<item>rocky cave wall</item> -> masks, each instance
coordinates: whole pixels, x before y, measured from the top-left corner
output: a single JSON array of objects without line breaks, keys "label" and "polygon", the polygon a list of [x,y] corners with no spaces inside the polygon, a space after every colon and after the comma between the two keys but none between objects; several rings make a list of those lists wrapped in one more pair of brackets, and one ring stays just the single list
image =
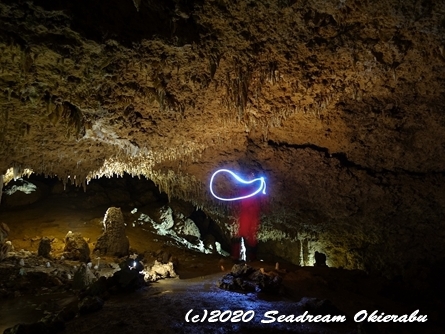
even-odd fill
[{"label": "rocky cave wall", "polygon": [[19,1],[1,0],[0,8],[0,175],[12,167],[18,175],[26,168],[86,187],[87,180],[95,177],[128,174],[147,176],[170,196],[185,199],[201,207],[223,225],[230,221],[230,208],[211,200],[207,187],[211,173],[218,167],[254,168],[268,176],[269,207],[263,218],[261,236],[264,249],[301,264],[309,264],[315,250],[327,253],[329,265],[380,271],[389,275],[414,274],[443,259],[444,248],[445,120],[444,114],[445,44],[445,3],[430,1],[269,0],[249,1],[156,1],[152,0],[72,1]]}]

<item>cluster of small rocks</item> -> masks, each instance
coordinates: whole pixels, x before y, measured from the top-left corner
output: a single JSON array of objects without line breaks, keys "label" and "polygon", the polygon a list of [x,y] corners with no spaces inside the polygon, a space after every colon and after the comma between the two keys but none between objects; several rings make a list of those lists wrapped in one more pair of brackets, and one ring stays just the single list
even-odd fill
[{"label": "cluster of small rocks", "polygon": [[[74,267],[75,272],[61,270],[61,263],[51,263],[50,272],[30,271],[23,273],[17,272],[17,258],[11,257],[7,259],[14,262],[14,267],[0,269],[3,277],[9,276],[7,280],[9,286],[0,285],[0,289],[17,290],[22,285],[28,287],[27,292],[37,294],[37,290],[29,291],[30,286],[40,289],[44,286],[41,292],[58,291],[74,296],[73,300],[61,309],[57,307],[51,309],[45,308],[46,315],[36,323],[28,324],[19,324],[4,331],[5,334],[30,333],[57,333],[65,329],[65,322],[71,320],[78,314],[82,315],[98,311],[102,308],[106,299],[112,294],[137,290],[145,286],[144,277],[142,273],[144,267],[139,258],[132,256],[119,264],[111,277],[98,276],[98,271],[92,268],[91,263],[83,263],[78,267]],[[24,263],[24,268],[33,264],[33,268],[42,267],[46,268],[47,259],[43,259],[32,254],[26,260],[20,259],[19,266]]]},{"label": "cluster of small rocks", "polygon": [[[91,253],[88,242],[80,233],[70,231],[65,235],[63,251],[61,257],[53,254],[56,237],[33,237],[30,242],[39,242],[37,253],[24,250],[12,251],[10,244],[6,239],[10,233],[7,224],[0,224],[0,260],[3,260],[0,269],[0,276],[5,279],[0,281],[0,297],[18,297],[30,294],[35,295],[58,292],[74,297],[72,302],[62,308],[57,307],[50,309],[44,307],[45,317],[33,324],[19,324],[3,332],[7,334],[18,333],[56,333],[65,329],[65,322],[70,320],[78,314],[86,314],[100,310],[109,295],[123,291],[133,291],[145,285],[143,272],[144,267],[137,255],[128,256],[129,246],[128,239],[125,234],[125,226],[121,209],[112,207],[108,209],[103,221],[104,227],[104,233],[99,237],[95,251],[96,255],[127,256],[126,260],[120,263],[100,263],[100,257],[96,257],[97,262],[93,264],[90,257]],[[79,260],[79,264],[72,263]]]},{"label": "cluster of small rocks", "polygon": [[273,271],[269,272],[265,272],[263,268],[256,269],[246,264],[235,264],[232,268],[230,273],[226,274],[218,283],[219,287],[226,290],[252,292],[267,292],[276,293],[280,292],[282,277],[277,273]]},{"label": "cluster of small rocks", "polygon": [[[136,254],[129,255],[129,242],[125,232],[124,218],[120,209],[112,207],[108,209],[103,221],[104,230],[97,242],[93,251],[96,257],[92,259],[90,248],[87,240],[80,233],[69,231],[64,238],[64,245],[59,245],[59,240],[51,236],[37,237],[30,239],[32,243],[38,243],[38,252],[33,252],[24,250],[12,251],[6,239],[10,233],[7,224],[0,224],[0,247],[5,248],[5,252],[0,254],[0,260],[3,260],[0,269],[0,276],[5,279],[0,281],[0,297],[19,297],[27,295],[37,295],[47,293],[60,293],[74,297],[72,302],[62,308],[58,307],[49,309],[45,307],[46,316],[33,324],[19,324],[6,330],[5,334],[20,333],[56,333],[65,329],[65,322],[70,320],[78,314],[82,315],[100,310],[110,295],[122,292],[133,291],[144,287],[146,283],[169,277],[177,277],[174,267],[175,260],[168,251],[160,250],[154,253],[155,261],[145,267],[142,258]],[[127,257],[121,263],[100,261],[102,257]]]},{"label": "cluster of small rocks", "polygon": [[[152,217],[141,212],[139,214],[139,218],[137,218],[138,209],[136,208],[131,211],[135,218],[133,225],[150,225],[158,235],[167,236],[171,238],[174,243],[181,247],[184,247],[207,254],[219,254],[225,256],[230,255],[224,251],[221,244],[212,233],[219,234],[209,228],[211,224],[210,219],[203,214],[202,215],[196,214],[191,210],[184,209],[183,205],[178,210],[166,205],[159,209],[159,212]],[[194,221],[191,217],[195,214]],[[185,210],[186,214],[181,213]]]},{"label": "cluster of small rocks", "polygon": [[112,276],[108,277],[102,276],[84,289],[81,295],[90,296],[97,296],[103,299],[107,299],[112,294],[116,294],[120,292],[128,292],[137,290],[145,286],[144,276],[142,272],[144,267],[140,259],[130,256],[119,264],[120,270],[114,272]]},{"label": "cluster of small rocks", "polygon": [[0,298],[19,297],[23,295],[31,294],[35,295],[41,293],[64,291],[70,284],[73,273],[73,267],[65,264],[62,260],[52,261],[36,256],[35,252],[31,252],[23,250],[9,252],[7,257],[2,263],[0,267],[0,275],[2,278],[0,281]]}]

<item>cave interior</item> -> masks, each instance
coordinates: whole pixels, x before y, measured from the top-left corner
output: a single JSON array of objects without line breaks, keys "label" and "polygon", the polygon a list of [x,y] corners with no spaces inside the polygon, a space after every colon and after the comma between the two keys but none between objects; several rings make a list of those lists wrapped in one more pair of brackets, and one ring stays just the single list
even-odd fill
[{"label": "cave interior", "polygon": [[[444,329],[445,286],[445,2],[428,0],[386,1],[318,0],[77,0],[0,0],[0,331],[7,333],[106,333],[117,329],[123,333],[269,332],[286,333],[439,333]],[[253,172],[261,201],[255,258],[245,263],[231,257],[240,217],[240,201],[224,201],[236,192],[238,179],[228,173],[212,177],[220,169],[233,171],[245,179]],[[359,321],[354,317],[362,310],[388,315],[423,314],[428,321]],[[208,309],[241,313],[245,320],[210,322],[202,316]],[[307,312],[313,315],[346,315],[345,323],[290,320]],[[261,322],[270,309],[290,316],[281,321]],[[245,281],[233,279],[242,273],[251,275]]]}]

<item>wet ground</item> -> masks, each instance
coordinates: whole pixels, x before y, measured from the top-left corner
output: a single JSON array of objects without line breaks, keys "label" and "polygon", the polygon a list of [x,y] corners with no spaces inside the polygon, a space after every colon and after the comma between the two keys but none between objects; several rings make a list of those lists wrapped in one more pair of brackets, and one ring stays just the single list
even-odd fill
[{"label": "wet ground", "polygon": [[33,322],[39,320],[43,315],[43,311],[35,308],[43,301],[47,299],[50,296],[41,296],[37,297],[5,299],[0,301],[0,333],[2,333],[5,329],[13,326],[21,322]]},{"label": "wet ground", "polygon": [[[272,323],[262,324],[260,320],[270,320],[263,315],[268,311],[275,310],[282,314],[301,314],[297,302],[283,297],[273,300],[267,300],[254,293],[247,294],[227,291],[219,289],[215,284],[222,275],[215,274],[193,279],[172,279],[160,281],[141,291],[108,301],[102,311],[84,318],[78,318],[67,324],[66,333],[103,333],[112,332],[119,328],[119,333],[258,333],[274,332],[323,333],[334,333],[340,330],[344,332],[352,327],[338,324],[332,326],[295,323],[289,324],[276,322]],[[212,322],[211,316],[205,314],[218,310],[222,313],[215,317],[216,322]],[[199,322],[194,323],[192,319]]]}]

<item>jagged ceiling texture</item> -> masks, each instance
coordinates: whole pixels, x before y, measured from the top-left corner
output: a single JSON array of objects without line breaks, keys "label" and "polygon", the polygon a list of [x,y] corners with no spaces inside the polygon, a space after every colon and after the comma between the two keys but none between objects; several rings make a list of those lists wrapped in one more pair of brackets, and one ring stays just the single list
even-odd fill
[{"label": "jagged ceiling texture", "polygon": [[445,165],[445,54],[445,3],[437,1],[264,0],[154,1],[150,0],[4,1],[0,3],[0,170],[4,174],[9,167],[25,168],[82,184],[88,178],[125,172],[149,177],[171,196],[187,199],[212,211],[219,207],[210,199],[207,187],[211,173],[218,167],[255,168],[267,174],[270,191],[270,209],[263,221],[263,240],[287,237],[277,243],[286,257],[298,262],[312,249],[324,251],[333,265],[384,270],[389,273],[411,270],[407,264],[436,260],[443,251],[445,197],[443,193]]}]

